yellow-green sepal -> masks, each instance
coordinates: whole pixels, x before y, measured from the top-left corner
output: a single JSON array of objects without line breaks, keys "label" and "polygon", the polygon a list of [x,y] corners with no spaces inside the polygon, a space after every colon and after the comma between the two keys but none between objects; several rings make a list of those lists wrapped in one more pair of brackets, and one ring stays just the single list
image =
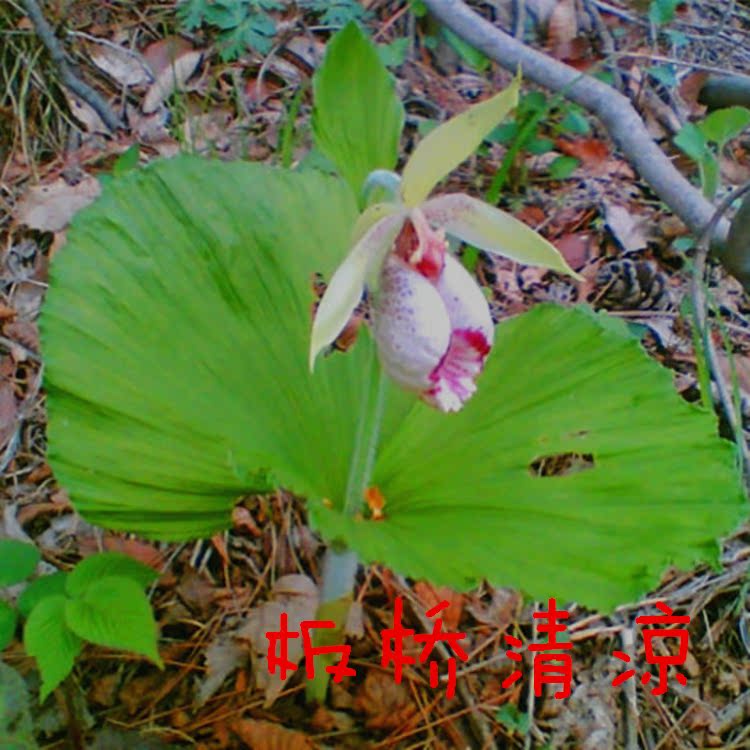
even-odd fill
[{"label": "yellow-green sepal", "polygon": [[511,84],[498,94],[469,108],[431,131],[417,146],[404,168],[401,187],[403,202],[408,207],[415,207],[425,200],[437,183],[472,154],[491,131],[517,106],[521,79],[520,71]]},{"label": "yellow-green sepal", "polygon": [[545,267],[577,278],[581,278],[568,264],[556,248],[534,230],[504,211],[464,194],[449,194],[429,200],[422,207],[422,211],[432,225],[443,227],[447,234],[487,252],[510,258],[524,264]]}]

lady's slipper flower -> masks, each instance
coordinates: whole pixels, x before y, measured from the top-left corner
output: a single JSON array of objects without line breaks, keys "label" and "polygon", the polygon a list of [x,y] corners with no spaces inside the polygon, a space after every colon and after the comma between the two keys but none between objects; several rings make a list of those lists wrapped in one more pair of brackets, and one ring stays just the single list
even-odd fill
[{"label": "lady's slipper flower", "polygon": [[311,368],[318,353],[336,339],[360,300],[366,286],[371,294],[373,332],[383,370],[398,384],[421,395],[424,401],[444,411],[458,411],[476,390],[476,382],[493,342],[493,323],[482,289],[448,250],[446,234],[491,253],[575,275],[555,248],[529,227],[504,212],[465,194],[450,194],[427,199],[434,185],[467,157],[518,102],[519,78],[499,95],[474,106],[432,131],[417,147],[405,167],[400,185],[400,202],[375,204],[364,211],[354,230],[353,248],[334,274],[318,308],[313,326],[310,356]]}]

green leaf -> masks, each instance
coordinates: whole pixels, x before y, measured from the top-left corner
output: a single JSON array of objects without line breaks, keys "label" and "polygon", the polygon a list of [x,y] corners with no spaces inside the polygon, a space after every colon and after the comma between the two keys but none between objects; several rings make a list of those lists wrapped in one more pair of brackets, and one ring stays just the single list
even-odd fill
[{"label": "green leaf", "polygon": [[17,615],[16,611],[9,603],[4,600],[0,599],[0,651],[4,650],[11,642],[15,633],[17,622]]},{"label": "green leaf", "polygon": [[720,169],[718,161],[712,153],[708,152],[704,155],[699,164],[703,193],[708,199],[713,199],[718,189],[720,181]]},{"label": "green leaf", "polygon": [[35,545],[26,543],[11,539],[0,539],[0,587],[6,586],[21,582],[33,574],[41,557],[40,553]]},{"label": "green leaf", "polygon": [[565,155],[562,155],[553,160],[548,167],[549,174],[553,179],[560,180],[568,179],[576,169],[581,163],[577,158]]},{"label": "green leaf", "polygon": [[750,109],[738,106],[734,106],[717,110],[709,114],[698,126],[700,130],[707,140],[718,144],[720,150],[729,141],[742,133],[750,124]]},{"label": "green leaf", "polygon": [[138,143],[133,143],[127,150],[120,154],[114,164],[112,172],[115,177],[119,177],[131,170],[137,168],[140,156],[140,147]]},{"label": "green leaf", "polygon": [[687,123],[676,135],[673,140],[675,144],[688,156],[696,162],[700,162],[704,156],[708,151],[707,141],[703,133],[699,127],[693,123]]},{"label": "green leaf", "polygon": [[587,135],[590,131],[590,124],[586,116],[580,110],[569,107],[566,112],[560,123],[561,130],[579,135]]},{"label": "green leaf", "polygon": [[393,170],[398,158],[399,141],[404,121],[404,109],[395,91],[394,79],[381,62],[376,46],[369,40],[355,23],[351,22],[330,40],[324,60],[313,78],[314,93],[313,130],[316,146],[334,162],[339,172],[349,184],[355,195],[359,196],[364,182],[370,172],[379,168]]},{"label": "green leaf", "polygon": [[525,735],[529,730],[530,723],[528,714],[520,711],[514,704],[506,703],[497,712],[495,718],[512,731]]},{"label": "green leaf", "polygon": [[[700,559],[718,563],[718,536],[729,533],[747,512],[731,444],[717,438],[715,416],[684,402],[674,391],[671,372],[648,358],[618,320],[595,315],[586,309],[541,305],[498,326],[495,346],[476,394],[462,412],[448,417],[417,404],[380,455],[373,480],[385,497],[384,520],[348,519],[323,508],[313,507],[313,517],[325,537],[347,539],[365,562],[385,562],[400,573],[463,589],[485,578],[496,584],[517,586],[539,600],[552,596],[606,610],[637,598],[656,584],[667,565],[689,568]],[[594,468],[562,476],[533,477],[530,467],[537,459],[568,453],[593,455]]]},{"label": "green leaf", "polygon": [[525,148],[530,154],[537,155],[541,155],[554,150],[554,143],[551,139],[538,137],[530,140],[525,144]]},{"label": "green leaf", "polygon": [[408,207],[417,206],[425,200],[437,183],[472,154],[486,137],[507,115],[517,105],[520,80],[518,75],[511,84],[499,94],[471,107],[437,127],[419,142],[404,168],[402,182],[402,194],[404,202]]},{"label": "green leaf", "polygon": [[[108,187],[100,199],[75,217],[65,248],[55,256],[42,321],[49,409],[50,462],[79,510],[95,522],[163,538],[206,536],[228,525],[232,500],[260,487],[282,486],[308,499],[308,509],[326,538],[348,540],[363,559],[380,561],[405,573],[464,588],[485,577],[498,584],[519,586],[540,599],[553,596],[606,608],[633,599],[655,584],[665,567],[716,559],[716,537],[729,531],[746,510],[730,444],[717,438],[715,417],[683,402],[674,391],[670,373],[648,358],[620,322],[583,311],[544,307],[502,324],[477,394],[459,414],[439,414],[389,385],[374,479],[386,497],[385,520],[375,522],[341,517],[372,342],[365,334],[349,352],[322,359],[311,376],[308,367],[312,273],[319,270],[327,281],[345,256],[357,214],[351,189],[341,180],[313,172],[290,173],[250,163],[224,163],[181,157],[132,172]],[[531,477],[532,462],[564,453],[592,454],[595,467],[562,477]]]},{"label": "green leaf", "polygon": [[387,44],[381,44],[377,45],[377,49],[381,62],[387,67],[396,67],[401,65],[405,61],[409,46],[409,39],[405,37],[396,39]]},{"label": "green leaf", "polygon": [[65,623],[79,638],[107,647],[130,651],[145,656],[161,667],[162,663],[157,647],[157,627],[149,601],[139,583],[130,578],[107,576],[92,582],[78,598],[66,600],[64,611]]},{"label": "green leaf", "polygon": [[82,645],[81,639],[67,627],[65,619],[66,598],[62,596],[51,596],[44,599],[31,611],[24,629],[24,645],[27,653],[35,658],[42,678],[40,693],[40,702],[44,702],[46,698],[72,671],[75,659],[80,652]]},{"label": "green leaf", "polygon": [[52,574],[42,576],[30,582],[26,587],[19,597],[17,603],[18,609],[23,617],[28,617],[33,608],[41,601],[50,596],[64,595],[65,591],[65,585],[68,574],[64,572],[57,572]]},{"label": "green leaf", "polygon": [[672,88],[677,85],[677,81],[674,66],[670,64],[664,65],[650,66],[646,68],[646,72],[659,82],[668,88]]},{"label": "green leaf", "polygon": [[489,67],[490,61],[484,54],[472,46],[446,27],[442,27],[440,31],[447,42],[462,59],[466,63],[480,73],[484,71]]},{"label": "green leaf", "polygon": [[34,730],[28,691],[26,684],[20,674],[14,669],[0,661],[0,746],[5,750],[37,750],[38,746],[34,738]]},{"label": "green leaf", "polygon": [[291,173],[257,164],[225,163],[180,157],[131,172],[109,186],[98,201],[75,217],[64,249],[51,265],[49,290],[41,320],[49,414],[49,459],[59,481],[70,492],[78,510],[94,523],[166,539],[205,537],[229,526],[232,503],[245,492],[270,490],[278,482],[315,500],[343,501],[370,343],[367,336],[347,355],[335,354],[319,363],[312,377],[308,365],[313,295],[310,275],[320,271],[327,281],[346,254],[357,213],[352,193],[343,181],[314,172]]},{"label": "green leaf", "polygon": [[657,26],[665,25],[674,19],[676,10],[683,0],[652,0],[649,9],[649,19]]},{"label": "green leaf", "polygon": [[80,596],[95,582],[101,578],[113,576],[131,579],[143,589],[158,580],[159,574],[154,569],[124,554],[117,552],[104,552],[95,554],[79,562],[74,569],[68,576],[66,584],[66,593],[72,597]]}]

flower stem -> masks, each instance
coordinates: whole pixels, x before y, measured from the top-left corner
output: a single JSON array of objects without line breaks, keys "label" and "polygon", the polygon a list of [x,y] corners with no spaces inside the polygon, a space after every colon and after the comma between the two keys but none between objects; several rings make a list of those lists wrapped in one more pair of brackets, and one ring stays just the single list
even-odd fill
[{"label": "flower stem", "polygon": [[[363,394],[354,446],[345,495],[343,513],[352,517],[360,511],[364,498],[364,493],[370,483],[375,460],[385,400],[385,378],[373,343]],[[321,605],[352,594],[359,561],[355,552],[342,545],[333,543],[327,550],[324,559],[321,592]]]}]

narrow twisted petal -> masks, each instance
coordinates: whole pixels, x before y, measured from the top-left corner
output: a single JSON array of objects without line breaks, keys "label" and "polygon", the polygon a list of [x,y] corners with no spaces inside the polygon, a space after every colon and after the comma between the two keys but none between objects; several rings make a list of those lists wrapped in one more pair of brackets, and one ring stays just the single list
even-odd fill
[{"label": "narrow twisted petal", "polygon": [[361,299],[367,280],[373,269],[378,267],[390,249],[404,222],[404,214],[398,213],[380,219],[366,231],[334,273],[319,306],[313,323],[309,359],[311,371],[317,354],[336,339],[346,325],[352,313]]},{"label": "narrow twisted petal", "polygon": [[373,331],[382,365],[386,373],[404,389],[422,392],[434,387],[430,377],[447,352],[451,336],[451,327],[447,310],[435,286],[397,257],[392,256],[387,259],[381,275],[380,287],[373,309]]},{"label": "narrow twisted petal", "polygon": [[430,376],[431,385],[422,396],[424,400],[443,411],[458,411],[476,390],[475,380],[482,370],[494,339],[494,328],[488,304],[479,286],[462,265],[453,256],[447,255],[444,270],[436,286],[448,314],[451,326],[451,338],[447,352]]}]

